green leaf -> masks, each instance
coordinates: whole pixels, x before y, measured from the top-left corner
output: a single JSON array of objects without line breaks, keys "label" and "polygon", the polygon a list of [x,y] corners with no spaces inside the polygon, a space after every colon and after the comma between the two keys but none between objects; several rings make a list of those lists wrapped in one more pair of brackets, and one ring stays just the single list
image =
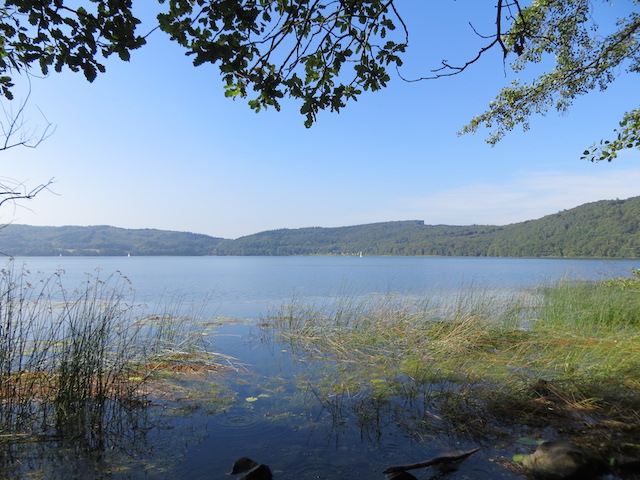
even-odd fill
[{"label": "green leaf", "polygon": [[545,442],[546,440],[538,438],[532,437],[526,436],[528,437],[521,437],[517,439],[517,442],[524,445],[534,446],[538,446]]}]

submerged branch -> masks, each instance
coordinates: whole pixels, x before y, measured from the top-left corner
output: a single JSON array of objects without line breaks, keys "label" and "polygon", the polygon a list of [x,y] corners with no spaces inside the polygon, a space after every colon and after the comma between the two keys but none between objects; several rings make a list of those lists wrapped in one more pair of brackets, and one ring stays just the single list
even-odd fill
[{"label": "submerged branch", "polygon": [[461,462],[473,454],[480,450],[480,448],[476,448],[458,455],[446,456],[437,457],[429,460],[412,464],[400,466],[391,467],[383,471],[384,474],[394,473],[437,465],[442,464],[449,463],[449,464]]}]

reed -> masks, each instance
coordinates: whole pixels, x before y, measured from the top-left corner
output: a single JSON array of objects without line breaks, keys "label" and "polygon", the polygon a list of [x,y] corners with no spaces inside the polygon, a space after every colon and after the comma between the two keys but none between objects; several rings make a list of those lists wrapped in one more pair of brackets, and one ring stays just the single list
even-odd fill
[{"label": "reed", "polygon": [[619,280],[604,282],[572,282],[564,281],[553,287],[543,289],[545,301],[542,306],[540,315],[548,326],[557,326],[561,328],[571,328],[577,330],[587,330],[591,333],[596,334],[603,332],[614,331],[619,328],[640,328],[640,291],[633,288],[628,288],[629,283]]},{"label": "reed", "polygon": [[401,372],[423,376],[425,369],[431,370],[431,365],[437,357],[439,366],[449,365],[453,371],[455,362],[463,361],[470,351],[489,350],[518,329],[523,322],[522,311],[530,307],[523,298],[505,300],[487,292],[477,290],[458,296],[454,302],[448,304],[428,300],[407,305],[402,299],[389,297],[372,302],[341,302],[335,306],[320,308],[308,308],[297,305],[290,305],[283,311],[277,312],[267,320],[279,328],[280,335],[292,343],[298,350],[340,362],[377,365],[393,364],[395,370],[399,366]]},{"label": "reed", "polygon": [[202,330],[206,326],[185,316],[180,305],[159,315],[146,315],[143,307],[135,304],[129,281],[125,277],[113,276],[103,280],[99,274],[91,275],[75,290],[67,291],[62,285],[63,272],[44,278],[26,271],[10,268],[0,271],[0,442],[7,443],[27,440],[76,439],[88,450],[112,448],[125,431],[139,428],[142,432],[141,419],[153,393],[160,391],[156,376],[159,370],[189,363],[189,371],[194,371],[193,364],[208,371],[217,369],[218,357],[208,351],[203,342]]},{"label": "reed", "polygon": [[448,428],[478,431],[473,425],[492,430],[498,423],[543,423],[554,415],[569,419],[576,432],[588,421],[591,426],[615,425],[618,421],[631,431],[640,428],[640,378],[637,373],[640,363],[640,294],[625,281],[590,283],[563,282],[536,292],[499,296],[475,289],[462,292],[451,302],[429,300],[411,306],[396,298],[354,305],[350,302],[332,308],[289,310],[270,319],[277,326],[280,336],[302,355],[326,361],[336,366],[334,379],[307,379],[325,403],[337,398],[345,405],[344,396],[356,398],[385,396],[387,402],[419,396],[427,417],[437,419]]}]

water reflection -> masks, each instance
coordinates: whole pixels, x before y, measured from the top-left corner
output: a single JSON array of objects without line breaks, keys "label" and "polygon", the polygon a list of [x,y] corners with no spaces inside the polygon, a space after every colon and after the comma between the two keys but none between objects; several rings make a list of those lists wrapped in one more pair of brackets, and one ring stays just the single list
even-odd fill
[{"label": "water reflection", "polygon": [[93,437],[94,442],[88,443],[85,437],[55,436],[38,438],[30,437],[23,442],[16,442],[3,437],[1,445],[1,470],[5,479],[31,478],[36,479],[64,479],[139,478],[166,478],[166,472],[175,469],[183,452],[187,447],[186,442],[175,442],[174,433],[180,432],[180,437],[193,439],[203,438],[205,430],[202,425],[189,422],[181,422],[176,431],[176,425],[163,418],[159,411],[147,408],[132,410],[129,415],[112,419],[108,426],[109,431],[100,438]]},{"label": "water reflection", "polygon": [[[219,327],[210,339],[214,350],[236,357],[244,367],[226,374],[212,373],[210,379],[224,385],[225,400],[221,411],[205,400],[169,395],[141,409],[133,409],[131,417],[122,418],[120,426],[110,425],[116,434],[93,448],[72,440],[52,439],[46,442],[3,444],[4,466],[19,459],[20,465],[7,478],[33,478],[188,479],[192,480],[225,478],[234,459],[247,456],[270,466],[276,480],[385,479],[383,471],[390,466],[413,463],[438,456],[444,452],[483,446],[483,453],[465,462],[458,471],[446,476],[454,480],[469,478],[519,478],[493,460],[498,456],[491,441],[461,435],[437,415],[443,400],[442,392],[455,389],[453,385],[432,385],[426,382],[381,380],[369,384],[368,388],[348,389],[344,380],[355,372],[346,372],[330,361],[314,359],[313,355],[292,352],[293,345],[280,343],[272,327],[239,326]],[[426,470],[415,474],[420,478],[435,478],[439,473]]]},{"label": "water reflection", "polygon": [[[228,472],[233,459],[246,456],[270,466],[276,480],[385,478],[383,471],[390,466],[417,462],[439,456],[444,452],[483,446],[484,453],[464,464],[447,478],[519,478],[494,460],[499,453],[494,450],[493,442],[460,434],[435,413],[444,398],[442,392],[456,389],[453,385],[435,385],[417,382],[380,382],[367,389],[349,390],[336,388],[344,383],[345,372],[330,361],[318,361],[311,356],[291,353],[292,344],[279,343],[273,329],[267,326],[262,328],[250,327],[245,338],[250,339],[245,346],[246,356],[241,358],[248,366],[249,371],[227,378],[236,394],[235,404],[222,413],[203,420],[209,425],[210,436],[186,454],[182,478],[220,478],[224,472]],[[419,478],[434,478],[439,472],[418,473]]]},{"label": "water reflection", "polygon": [[[282,342],[275,329],[259,317],[293,298],[322,307],[350,298],[353,304],[369,305],[398,290],[405,305],[421,303],[428,288],[431,302],[442,308],[452,291],[459,292],[464,278],[488,285],[487,302],[496,304],[510,286],[534,288],[543,278],[557,278],[564,262],[514,259],[363,259],[309,259],[125,259],[118,267],[131,276],[139,299],[156,305],[159,296],[168,286],[188,292],[184,305],[199,304],[214,290],[213,306],[205,315],[251,318],[250,324],[218,322],[207,330],[210,351],[234,357],[239,368],[226,374],[211,372],[197,382],[186,377],[182,383],[157,387],[151,404],[123,410],[126,414],[110,422],[98,437],[83,442],[69,431],[82,423],[69,425],[64,435],[28,442],[5,441],[0,444],[2,464],[7,478],[169,478],[194,480],[224,478],[234,459],[247,456],[270,466],[276,480],[335,479],[383,479],[387,467],[430,459],[448,451],[479,447],[483,449],[446,478],[520,478],[501,463],[502,456],[510,458],[517,448],[483,423],[477,403],[460,404],[462,388],[473,388],[472,384],[413,377],[402,371],[393,376],[362,371],[355,365],[335,362],[319,351],[307,351],[294,344]],[[429,470],[414,473],[420,478],[435,478],[441,473]],[[456,425],[443,412],[455,407],[458,415]],[[77,272],[84,272],[90,260],[78,259]],[[205,395],[193,395],[207,385],[218,386]],[[484,269],[467,275],[470,262]],[[626,265],[602,263],[596,269],[613,264],[622,274]],[[558,267],[555,274],[547,273],[550,263]],[[597,263],[575,262],[574,268]],[[526,312],[527,301],[518,307]]]}]

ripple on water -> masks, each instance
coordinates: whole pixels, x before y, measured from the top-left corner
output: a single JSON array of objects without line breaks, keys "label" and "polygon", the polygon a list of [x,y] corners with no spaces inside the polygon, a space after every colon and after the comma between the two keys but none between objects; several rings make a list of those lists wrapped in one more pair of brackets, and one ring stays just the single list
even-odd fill
[{"label": "ripple on water", "polygon": [[274,475],[279,480],[315,480],[358,479],[369,478],[375,473],[367,463],[365,458],[351,451],[347,448],[310,448],[302,444],[291,445],[286,451],[281,451],[277,459],[271,466],[275,466]]},{"label": "ripple on water", "polygon": [[209,419],[211,429],[214,435],[219,438],[225,438],[226,441],[240,440],[244,442],[251,438],[251,443],[255,446],[271,444],[281,444],[291,433],[291,426],[286,422],[272,416],[266,415],[264,411],[248,406],[237,406],[226,410],[228,411],[215,415]]},{"label": "ripple on water", "polygon": [[224,412],[214,415],[211,421],[214,428],[221,430],[228,430],[232,431],[236,430],[241,431],[253,428],[255,426],[261,422],[261,414],[250,407],[237,406],[229,409]]},{"label": "ripple on water", "polygon": [[287,478],[291,479],[308,480],[334,480],[338,478],[341,479],[351,479],[362,478],[355,470],[354,468],[346,467],[337,467],[321,460],[311,461],[302,465],[290,472]]}]

